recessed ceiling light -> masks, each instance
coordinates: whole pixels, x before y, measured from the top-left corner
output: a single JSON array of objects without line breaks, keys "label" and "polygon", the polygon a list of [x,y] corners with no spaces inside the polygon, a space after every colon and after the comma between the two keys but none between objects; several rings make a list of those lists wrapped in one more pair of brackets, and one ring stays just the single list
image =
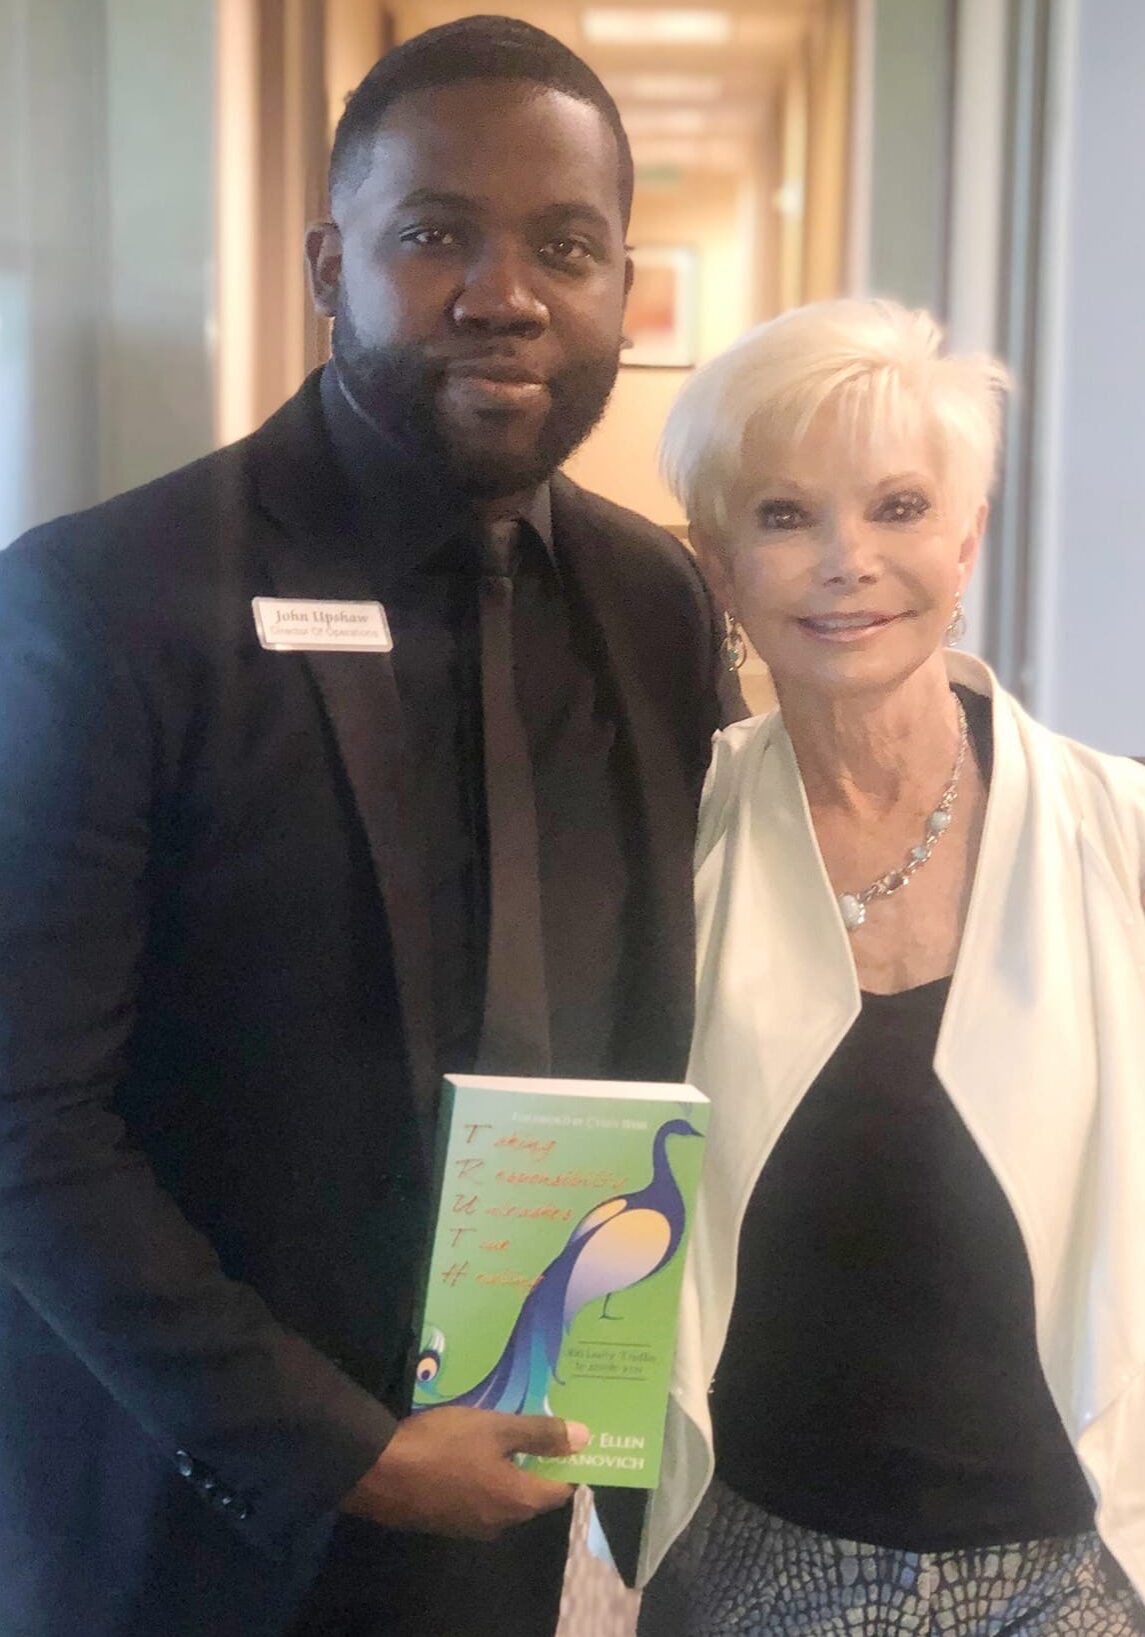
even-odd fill
[{"label": "recessed ceiling light", "polygon": [[792,220],[801,218],[804,212],[804,187],[801,179],[791,179],[782,183],[773,196],[773,204],[779,215]]},{"label": "recessed ceiling light", "polygon": [[702,109],[658,109],[642,108],[632,109],[621,107],[622,120],[629,135],[663,134],[672,136],[705,134],[709,128],[710,116]]},{"label": "recessed ceiling light", "polygon": [[727,139],[693,138],[641,138],[633,146],[638,171],[643,172],[644,167],[660,167],[677,166],[685,170],[700,168],[730,172],[742,175],[748,163],[748,157],[743,144]]},{"label": "recessed ceiling light", "polygon": [[719,75],[649,74],[624,76],[622,94],[636,101],[664,101],[676,103],[711,102],[720,100],[724,92],[724,81]]},{"label": "recessed ceiling light", "polygon": [[581,19],[584,35],[590,43],[611,45],[654,44],[720,45],[728,43],[732,37],[733,21],[730,13],[716,10],[655,9],[636,8],[595,8],[584,11]]}]

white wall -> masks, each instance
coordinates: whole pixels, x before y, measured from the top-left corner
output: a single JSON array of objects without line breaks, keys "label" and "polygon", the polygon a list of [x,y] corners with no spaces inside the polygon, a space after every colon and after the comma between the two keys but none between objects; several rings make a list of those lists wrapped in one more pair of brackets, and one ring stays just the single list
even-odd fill
[{"label": "white wall", "polygon": [[[950,347],[961,351],[998,353],[1000,344],[1005,153],[1007,120],[1008,8],[994,0],[958,0],[954,41],[953,92],[950,155],[950,211],[946,277],[947,295],[945,316]],[[965,593],[967,629],[963,645],[971,652],[982,652],[987,628],[990,556],[1001,547],[995,518],[984,543],[983,558]]]},{"label": "white wall", "polygon": [[1139,0],[1070,0],[1060,8],[1058,48],[1066,71],[1053,111],[1051,138],[1062,150],[1064,182],[1044,259],[1052,297],[1042,361],[1044,436],[1040,452],[1041,520],[1037,549],[1039,605],[1032,702],[1037,714],[1055,728],[1111,751],[1145,755],[1145,284],[1145,198],[1141,170],[1145,144],[1145,5]]},{"label": "white wall", "polygon": [[213,5],[201,0],[0,0],[0,102],[5,114],[0,143],[0,291],[0,546],[37,521],[80,508],[205,452],[213,441],[210,334],[213,311]]},{"label": "white wall", "polygon": [[870,173],[865,190],[870,219],[864,236],[867,253],[864,285],[873,294],[893,296],[909,304],[940,311],[944,300],[952,30],[951,0],[875,0],[873,8],[861,8],[874,35],[866,50],[860,49],[860,64],[874,81],[868,95],[860,97],[872,120],[869,144]]},{"label": "white wall", "polygon": [[103,8],[86,0],[0,0],[0,104],[5,112],[0,138],[0,407],[0,547],[35,521],[91,502],[99,489],[99,313],[105,290],[99,157],[104,141]]},{"label": "white wall", "polygon": [[107,35],[108,294],[104,344],[102,488],[112,494],[203,454],[213,446],[215,413],[212,350],[215,289],[214,143],[215,7],[204,0],[104,0]]}]

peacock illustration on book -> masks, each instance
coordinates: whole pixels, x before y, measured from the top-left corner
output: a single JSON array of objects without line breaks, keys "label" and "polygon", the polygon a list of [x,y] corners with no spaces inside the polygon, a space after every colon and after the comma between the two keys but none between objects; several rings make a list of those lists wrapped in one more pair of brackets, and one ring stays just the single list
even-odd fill
[{"label": "peacock illustration on book", "polygon": [[643,1488],[657,1481],[683,1261],[706,1129],[707,1102],[690,1086],[626,1082],[587,1082],[456,1076],[445,1082],[439,1205],[412,1404],[415,1412],[450,1404],[527,1414],[550,1413],[585,1421],[593,1435],[587,1450],[563,1460],[528,1461],[554,1476]]}]

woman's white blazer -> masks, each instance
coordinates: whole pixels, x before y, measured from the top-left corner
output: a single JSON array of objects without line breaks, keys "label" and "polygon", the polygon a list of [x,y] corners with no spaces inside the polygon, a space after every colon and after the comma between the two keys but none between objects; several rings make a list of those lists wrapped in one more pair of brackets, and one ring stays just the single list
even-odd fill
[{"label": "woman's white blazer", "polygon": [[[1097,1498],[1097,1528],[1141,1594],[1145,1596],[1145,917],[1140,900],[1145,868],[1145,767],[1082,747],[1037,725],[979,661],[951,652],[950,677],[992,698],[994,766],[967,921],[936,1049],[935,1071],[1008,1197],[1023,1236],[1033,1276],[1039,1354],[1049,1389]],[[646,1581],[694,1512],[713,1472],[708,1394],[732,1311],[739,1226],[756,1179],[791,1114],[856,1018],[862,1004],[850,947],[816,842],[795,756],[779,713],[735,724],[718,735],[703,800],[697,849],[698,983],[696,1034],[688,1078],[712,1101],[711,1134],[688,1257],[662,1479],[646,1517],[639,1578]]]}]

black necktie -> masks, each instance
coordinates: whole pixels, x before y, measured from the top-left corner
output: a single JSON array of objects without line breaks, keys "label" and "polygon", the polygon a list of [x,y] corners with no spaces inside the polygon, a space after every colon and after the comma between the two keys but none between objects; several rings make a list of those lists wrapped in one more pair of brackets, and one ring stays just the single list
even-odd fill
[{"label": "black necktie", "polygon": [[489,843],[489,935],[485,999],[478,1070],[490,1074],[545,1075],[550,1072],[549,1023],[541,913],[539,853],[532,771],[527,736],[518,705],[513,656],[513,573],[519,549],[520,527],[516,520],[505,520],[487,528],[480,594],[481,671],[486,806]]}]

